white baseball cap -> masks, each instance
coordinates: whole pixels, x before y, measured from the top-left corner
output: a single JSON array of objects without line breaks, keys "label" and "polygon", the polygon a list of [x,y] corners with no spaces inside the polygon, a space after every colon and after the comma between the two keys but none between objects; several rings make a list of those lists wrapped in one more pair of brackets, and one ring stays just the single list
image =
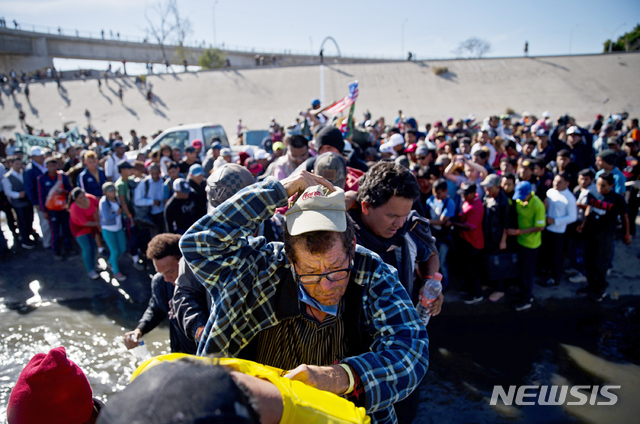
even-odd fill
[{"label": "white baseball cap", "polygon": [[337,188],[332,193],[325,187],[321,185],[316,185],[308,188],[297,198],[295,203],[285,214],[287,228],[290,234],[294,236],[308,232],[317,231],[322,231],[345,232],[347,227],[345,201],[345,195],[343,189]]},{"label": "white baseball cap", "polygon": [[29,156],[41,156],[44,154],[42,148],[39,146],[32,146],[29,151]]}]

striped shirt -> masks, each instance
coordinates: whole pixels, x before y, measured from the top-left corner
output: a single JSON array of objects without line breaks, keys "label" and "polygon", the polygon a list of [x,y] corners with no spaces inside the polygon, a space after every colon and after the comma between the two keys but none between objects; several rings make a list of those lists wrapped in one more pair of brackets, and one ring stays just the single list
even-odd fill
[{"label": "striped shirt", "polygon": [[[273,215],[276,208],[287,205],[288,196],[282,184],[271,176],[264,181],[245,188],[195,223],[180,240],[180,247],[186,262],[212,295],[212,309],[198,348],[198,355],[217,353],[227,357],[236,357],[252,342],[271,330],[284,354],[295,355],[294,349],[302,344],[302,337],[311,335],[311,330],[300,327],[288,327],[294,335],[285,334],[287,320],[294,320],[301,315],[296,285],[287,283],[287,275],[291,277],[290,264],[281,242],[268,243],[264,237],[251,237],[259,225]],[[428,335],[406,291],[398,279],[397,271],[383,262],[378,255],[357,245],[350,280],[344,298],[359,308],[357,323],[364,346],[363,351],[350,353],[340,362],[351,366],[364,388],[364,407],[375,423],[396,423],[397,419],[393,405],[407,397],[419,384],[426,373],[428,365]],[[304,340],[309,346],[305,349],[322,351],[323,341],[318,334],[314,340]],[[321,354],[327,358],[340,357],[340,347],[333,347]],[[276,356],[274,345],[267,341],[268,355]],[[352,314],[354,309],[344,307],[344,315]],[[283,307],[292,303],[296,306],[292,309]],[[293,338],[301,341],[292,344]],[[349,319],[350,329],[354,323]],[[324,331],[320,325],[317,331]]]},{"label": "striped shirt", "polygon": [[[342,362],[346,353],[345,332],[344,325],[340,312],[338,317],[327,315],[321,324],[303,312],[298,316],[281,322],[277,325],[263,331],[258,334],[257,362],[284,369],[293,369],[302,364],[324,366]],[[306,310],[303,306],[302,311]]]}]

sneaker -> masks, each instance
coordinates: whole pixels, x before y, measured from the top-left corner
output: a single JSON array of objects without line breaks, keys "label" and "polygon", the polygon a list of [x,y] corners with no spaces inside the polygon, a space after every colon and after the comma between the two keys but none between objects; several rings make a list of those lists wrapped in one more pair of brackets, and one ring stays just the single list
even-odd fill
[{"label": "sneaker", "polygon": [[463,298],[463,302],[466,304],[473,304],[481,302],[484,299],[483,296],[477,296],[471,293],[464,295]]},{"label": "sneaker", "polygon": [[489,300],[492,302],[496,302],[500,300],[503,296],[504,298],[505,293],[503,292],[495,291],[497,292],[493,292],[489,297]]},{"label": "sneaker", "polygon": [[538,282],[538,285],[542,287],[552,287],[557,286],[561,283],[555,281],[555,279],[553,278],[548,278],[547,280],[542,282]]},{"label": "sneaker", "polygon": [[567,275],[571,276],[575,275],[579,273],[579,271],[573,268],[570,268],[565,271]]},{"label": "sneaker", "polygon": [[518,302],[514,304],[514,309],[517,311],[522,311],[531,308],[534,300],[533,298],[529,298],[529,299]]},{"label": "sneaker", "polygon": [[569,281],[576,284],[583,283],[587,282],[587,279],[585,275],[581,273],[578,272],[577,274],[569,278]]},{"label": "sneaker", "polygon": [[597,293],[593,291],[591,291],[588,295],[589,299],[591,300],[599,303],[600,302],[605,298],[607,297],[607,293],[604,291]]},{"label": "sneaker", "polygon": [[29,250],[31,250],[35,248],[35,246],[34,244],[26,243],[21,243],[22,248]]},{"label": "sneaker", "polygon": [[96,279],[100,278],[100,275],[94,270],[93,270],[89,272],[88,275],[92,280],[96,280]]},{"label": "sneaker", "polygon": [[64,259],[64,257],[60,254],[54,254],[54,260],[59,261],[63,261]]},{"label": "sneaker", "polygon": [[114,275],[114,278],[120,282],[122,282],[126,280],[127,278],[124,274],[120,273],[118,273]]},{"label": "sneaker", "polygon": [[610,277],[612,273],[613,269],[611,268],[609,268],[606,273],[607,277]]},{"label": "sneaker", "polygon": [[133,261],[133,266],[135,270],[140,271],[144,271],[145,268],[143,264],[139,262],[135,261],[134,263]]},{"label": "sneaker", "polygon": [[576,295],[579,296],[587,296],[591,291],[588,285],[577,290]]}]

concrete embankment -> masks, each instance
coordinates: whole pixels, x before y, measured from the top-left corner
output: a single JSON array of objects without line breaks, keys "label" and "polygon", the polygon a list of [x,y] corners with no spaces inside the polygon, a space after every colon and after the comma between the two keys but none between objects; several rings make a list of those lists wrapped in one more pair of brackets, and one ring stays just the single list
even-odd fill
[{"label": "concrete embankment", "polygon": [[[568,113],[584,124],[589,124],[596,114],[627,111],[633,117],[640,115],[640,87],[637,83],[640,72],[640,53],[622,53],[606,55],[571,56],[351,64],[326,64],[322,66],[304,66],[253,68],[149,76],[147,81],[153,84],[154,102],[149,104],[130,76],[111,81],[99,91],[96,79],[62,81],[63,89],[58,91],[54,82],[30,84],[30,103],[20,91],[14,99],[2,94],[0,107],[1,135],[8,136],[19,129],[18,110],[21,106],[26,113],[26,122],[37,129],[44,128],[49,133],[65,124],[86,126],[85,108],[91,112],[93,125],[104,134],[115,130],[126,133],[133,128],[146,135],[174,125],[198,122],[214,122],[223,125],[229,135],[235,134],[235,125],[239,117],[250,129],[264,129],[272,116],[285,125],[292,122],[300,110],[307,108],[312,98],[321,97],[323,87],[325,103],[329,103],[346,95],[348,83],[358,79],[361,93],[356,104],[356,117],[360,120],[365,110],[370,110],[374,118],[383,116],[392,121],[400,108],[406,115],[415,117],[421,125],[451,116],[455,118],[464,117],[471,113],[480,119],[491,114],[502,114],[508,107],[519,113],[526,110],[539,115],[547,109],[553,117]],[[436,76],[434,68],[447,68],[448,72]],[[120,102],[117,91],[122,87],[125,101]]]}]

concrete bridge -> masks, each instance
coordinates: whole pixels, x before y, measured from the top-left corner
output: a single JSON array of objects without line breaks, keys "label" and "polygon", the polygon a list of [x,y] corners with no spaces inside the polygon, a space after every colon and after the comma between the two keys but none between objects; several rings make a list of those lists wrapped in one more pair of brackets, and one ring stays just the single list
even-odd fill
[{"label": "concrete bridge", "polygon": [[[148,42],[133,42],[108,39],[60,35],[0,27],[0,72],[8,73],[11,69],[29,71],[53,66],[53,58],[60,58],[148,63],[164,63],[165,59],[174,64],[182,64],[185,58],[189,65],[197,65],[200,57],[205,51],[205,47],[183,47],[184,55],[176,45],[162,45]],[[262,51],[242,51],[224,50],[232,67],[244,68],[256,66],[255,59],[256,55],[263,56],[266,64],[271,65],[271,56],[276,55],[276,64],[286,66],[320,64],[320,57],[316,55],[286,54]],[[331,64],[345,63],[382,62],[386,60],[336,56],[325,56],[324,61]]]}]

